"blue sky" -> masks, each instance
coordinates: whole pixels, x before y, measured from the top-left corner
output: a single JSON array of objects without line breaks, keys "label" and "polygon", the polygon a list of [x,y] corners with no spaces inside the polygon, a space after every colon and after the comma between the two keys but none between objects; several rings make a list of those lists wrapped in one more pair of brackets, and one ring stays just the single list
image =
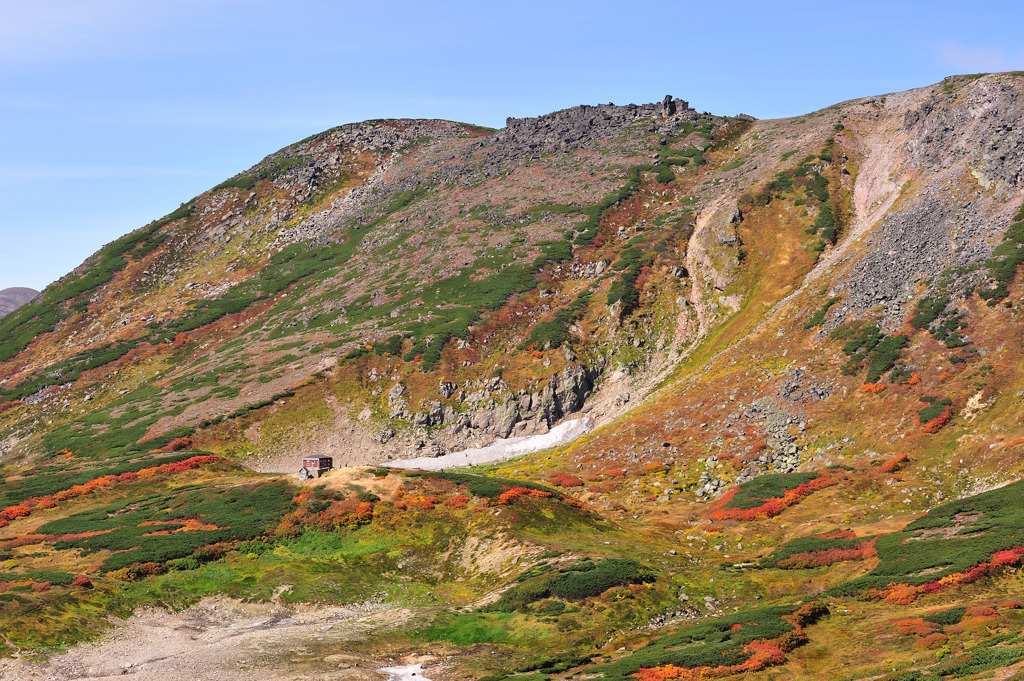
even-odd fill
[{"label": "blue sky", "polygon": [[179,204],[287,144],[337,124],[383,117],[440,117],[500,127],[506,116],[531,116],[581,103],[658,101],[667,93],[687,99],[695,108],[721,114],[747,113],[763,118],[797,115],[847,99],[931,84],[950,74],[1024,69],[1024,3],[991,1],[970,9],[963,2],[666,2],[642,1],[391,2],[219,0],[0,0],[0,285],[41,288],[76,266],[103,244],[176,208]]}]

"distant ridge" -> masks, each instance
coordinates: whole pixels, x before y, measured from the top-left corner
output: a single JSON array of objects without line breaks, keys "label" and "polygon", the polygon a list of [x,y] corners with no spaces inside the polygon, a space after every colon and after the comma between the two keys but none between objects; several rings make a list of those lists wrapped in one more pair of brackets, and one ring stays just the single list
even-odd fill
[{"label": "distant ridge", "polygon": [[39,295],[39,292],[31,288],[19,287],[6,288],[0,291],[0,317],[2,317]]}]

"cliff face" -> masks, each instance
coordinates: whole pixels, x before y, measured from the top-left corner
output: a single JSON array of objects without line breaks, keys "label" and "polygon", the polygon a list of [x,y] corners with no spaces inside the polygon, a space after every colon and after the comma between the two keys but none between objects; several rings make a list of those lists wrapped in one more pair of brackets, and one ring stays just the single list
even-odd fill
[{"label": "cliff face", "polygon": [[[567,599],[552,585],[548,601],[508,610],[564,634],[577,626],[587,637],[557,645],[594,654],[611,633],[753,606],[753,594],[788,603],[824,593],[891,605],[932,594],[927,575],[963,586],[1012,549],[1018,520],[1001,517],[999,548],[960,555],[899,573],[893,532],[952,498],[970,497],[1021,477],[1023,320],[1019,266],[1024,260],[1024,140],[1016,123],[1024,112],[1024,79],[1019,73],[953,78],[931,87],[846,102],[793,119],[759,121],[699,114],[678,98],[637,106],[579,106],[531,119],[511,119],[501,131],[438,120],[385,120],[341,126],[296,143],[109,246],[0,323],[0,441],[8,501],[34,503],[10,528],[67,489],[100,478],[115,487],[173,451],[215,453],[233,472],[192,473],[199,488],[233,489],[253,473],[294,473],[301,455],[326,455],[347,466],[442,454],[543,432],[568,418],[587,415],[598,429],[568,446],[504,464],[501,483],[339,471],[337,492],[295,493],[297,507],[259,525],[269,548],[247,544],[244,556],[303,555],[302,534],[357,526],[406,543],[408,527],[433,527],[440,544],[381,550],[374,574],[399,576],[442,555],[447,576],[473,575],[479,597],[505,576],[540,580],[552,566],[573,572],[562,557],[533,571],[492,556],[480,572],[474,547],[505,537],[527,555],[593,550],[595,533],[614,532],[599,547],[662,570],[648,595],[638,572],[604,600]],[[144,546],[88,536],[81,555],[109,540],[107,569],[143,571],[118,553]],[[212,511],[203,532],[223,532],[223,553],[252,538]],[[137,563],[174,572],[192,556],[166,547]],[[837,565],[796,586],[787,568]],[[877,565],[892,581],[857,591]],[[810,547],[762,562],[792,539]],[[437,506],[454,515],[441,522],[414,514]],[[86,532],[69,521],[50,528],[54,537]],[[887,627],[881,605],[862,626]],[[548,497],[536,484],[553,484],[575,501],[556,496]],[[135,501],[103,522],[149,508]],[[782,572],[749,574],[743,566],[770,564]],[[787,613],[798,634],[813,617]],[[701,609],[679,595],[703,589]],[[895,645],[886,653],[911,663],[912,653]],[[781,665],[796,637],[770,658]],[[497,508],[526,499],[508,518]],[[92,489],[106,504],[125,498]],[[153,545],[185,543],[186,532]]]},{"label": "cliff face", "polygon": [[4,316],[39,295],[39,292],[33,289],[22,287],[13,287],[0,290],[0,317]]}]

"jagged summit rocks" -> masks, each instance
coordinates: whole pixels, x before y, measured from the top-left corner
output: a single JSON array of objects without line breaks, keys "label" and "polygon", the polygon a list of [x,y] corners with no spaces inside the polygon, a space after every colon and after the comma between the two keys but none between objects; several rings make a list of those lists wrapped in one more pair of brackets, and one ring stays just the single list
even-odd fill
[{"label": "jagged summit rocks", "polygon": [[0,290],[0,317],[4,316],[38,296],[39,292],[33,289],[24,287],[13,287]]},{"label": "jagged summit rocks", "polygon": [[492,154],[495,160],[514,160],[529,155],[581,149],[593,150],[595,142],[620,135],[624,127],[642,120],[649,120],[655,131],[664,134],[671,134],[681,122],[697,120],[701,115],[689,107],[689,102],[667,95],[661,103],[617,106],[611,103],[598,105],[580,105],[541,116],[528,118],[507,118],[506,127],[495,135],[496,146]]}]

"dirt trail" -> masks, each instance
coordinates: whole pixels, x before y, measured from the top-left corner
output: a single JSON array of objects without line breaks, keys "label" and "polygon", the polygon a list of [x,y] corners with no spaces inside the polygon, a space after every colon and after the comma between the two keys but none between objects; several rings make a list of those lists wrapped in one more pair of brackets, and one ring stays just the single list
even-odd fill
[{"label": "dirt trail", "polygon": [[80,644],[39,664],[20,660],[0,660],[0,678],[4,681],[70,681],[78,679],[148,681],[249,681],[256,678],[272,681],[383,681],[387,675],[376,670],[391,661],[347,652],[359,648],[353,644],[373,634],[404,627],[416,616],[410,609],[389,609],[375,601],[344,607],[296,606],[290,609],[272,603],[252,604],[221,597],[209,598],[178,614],[163,609],[144,609],[117,625],[114,631],[95,644]]}]

